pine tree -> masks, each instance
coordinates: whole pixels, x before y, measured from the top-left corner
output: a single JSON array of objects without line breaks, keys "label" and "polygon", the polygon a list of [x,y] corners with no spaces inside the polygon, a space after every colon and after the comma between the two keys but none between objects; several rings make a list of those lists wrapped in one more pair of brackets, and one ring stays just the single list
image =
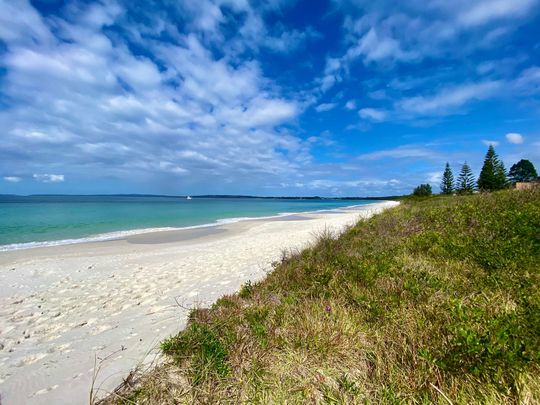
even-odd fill
[{"label": "pine tree", "polygon": [[491,191],[503,189],[507,186],[508,182],[503,162],[499,158],[492,145],[490,145],[486,154],[484,162],[478,181],[478,186],[481,191]]},{"label": "pine tree", "polygon": [[538,175],[534,166],[529,160],[522,159],[517,163],[512,166],[509,173],[509,176],[512,182],[529,182],[535,179]]},{"label": "pine tree", "polygon": [[462,167],[456,185],[457,192],[461,194],[468,194],[472,193],[475,189],[475,181],[474,176],[471,169],[469,165],[465,162]]},{"label": "pine tree", "polygon": [[442,194],[451,194],[454,190],[454,179],[452,171],[448,162],[447,161],[446,166],[443,175],[442,181],[440,186]]}]

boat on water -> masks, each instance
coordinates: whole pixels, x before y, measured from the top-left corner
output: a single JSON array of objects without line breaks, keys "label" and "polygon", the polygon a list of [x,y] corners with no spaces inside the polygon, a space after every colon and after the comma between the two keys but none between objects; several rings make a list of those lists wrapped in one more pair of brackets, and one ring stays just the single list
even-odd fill
[{"label": "boat on water", "polygon": [[191,196],[187,196],[186,198],[187,200],[191,200],[193,198]]}]

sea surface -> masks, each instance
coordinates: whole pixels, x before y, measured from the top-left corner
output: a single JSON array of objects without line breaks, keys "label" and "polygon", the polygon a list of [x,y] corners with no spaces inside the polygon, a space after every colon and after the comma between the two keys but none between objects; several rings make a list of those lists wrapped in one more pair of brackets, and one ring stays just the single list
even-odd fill
[{"label": "sea surface", "polygon": [[24,197],[0,196],[0,251],[28,248],[32,247],[114,239],[121,238],[128,235],[153,231],[208,226],[252,218],[269,217],[292,213],[339,209],[343,207],[368,204],[377,201],[355,200],[337,200],[230,198],[194,198],[189,200],[184,197],[116,196],[30,196]]}]

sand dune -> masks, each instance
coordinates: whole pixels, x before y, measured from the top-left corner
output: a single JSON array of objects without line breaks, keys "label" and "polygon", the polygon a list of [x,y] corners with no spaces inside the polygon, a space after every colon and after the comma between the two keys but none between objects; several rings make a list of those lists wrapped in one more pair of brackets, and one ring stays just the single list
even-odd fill
[{"label": "sand dune", "polygon": [[0,253],[0,390],[2,404],[87,404],[95,374],[95,390],[100,396],[115,387],[138,362],[150,363],[157,353],[156,346],[160,340],[184,327],[188,310],[195,305],[208,305],[224,294],[235,292],[245,281],[261,279],[271,267],[271,263],[279,258],[283,249],[300,249],[312,241],[316,232],[328,228],[338,231],[364,217],[396,204],[392,201],[325,213],[312,213],[272,219],[248,221],[194,230],[161,232],[130,237],[123,240],[50,247]]}]

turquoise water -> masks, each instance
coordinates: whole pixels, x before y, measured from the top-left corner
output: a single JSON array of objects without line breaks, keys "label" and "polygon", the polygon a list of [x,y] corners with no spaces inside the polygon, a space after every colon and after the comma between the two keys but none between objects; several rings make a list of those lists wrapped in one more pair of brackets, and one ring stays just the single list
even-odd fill
[{"label": "turquoise water", "polygon": [[79,239],[86,240],[99,240],[110,239],[127,234],[155,228],[178,228],[196,226],[253,217],[274,216],[283,213],[293,213],[333,209],[346,206],[368,204],[375,201],[347,200],[306,200],[234,198],[195,198],[191,200],[172,197],[141,197],[85,196],[9,197],[0,197],[0,250],[72,242]]}]

